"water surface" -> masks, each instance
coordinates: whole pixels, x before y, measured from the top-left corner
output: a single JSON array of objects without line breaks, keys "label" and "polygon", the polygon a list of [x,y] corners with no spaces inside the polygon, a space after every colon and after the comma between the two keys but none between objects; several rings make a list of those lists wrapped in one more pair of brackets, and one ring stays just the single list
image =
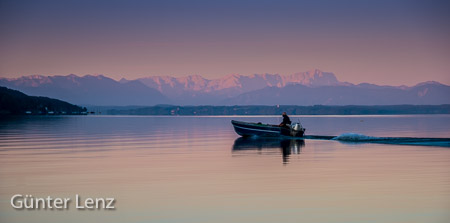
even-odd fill
[{"label": "water surface", "polygon": [[[0,222],[201,222],[450,222],[450,151],[449,147],[358,143],[344,143],[332,140],[270,139],[244,139],[235,134],[230,123],[231,119],[246,121],[276,123],[281,121],[279,117],[163,117],[141,116],[65,116],[16,118],[0,121]],[[299,118],[307,129],[306,134],[334,136],[350,132],[378,137],[450,137],[450,115],[418,115],[414,116],[308,116],[290,117],[295,120]],[[117,210],[79,211],[74,208],[64,211],[40,210],[15,210],[9,204],[11,196],[18,193],[36,196],[72,197],[76,194],[86,197],[115,197]]]}]

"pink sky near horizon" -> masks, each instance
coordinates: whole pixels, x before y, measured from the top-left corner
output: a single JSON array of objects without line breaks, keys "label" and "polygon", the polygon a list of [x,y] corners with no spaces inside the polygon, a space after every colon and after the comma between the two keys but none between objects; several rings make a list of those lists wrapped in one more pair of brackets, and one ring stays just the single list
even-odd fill
[{"label": "pink sky near horizon", "polygon": [[339,80],[357,84],[365,82],[384,85],[412,85],[426,81],[436,81],[450,85],[450,26],[447,12],[448,4],[440,2],[426,3],[418,1],[376,1],[370,2],[346,1],[339,3],[324,0],[317,3],[299,1],[280,4],[269,1],[262,3],[253,1],[221,3],[195,2],[199,4],[181,2],[171,4],[157,1],[136,4],[123,2],[102,4],[101,2],[64,4],[55,2],[23,4],[5,1],[0,6],[0,77],[16,77],[35,74],[47,75],[90,74],[102,74],[117,80],[122,78],[131,79],[157,75],[182,76],[198,74],[210,80],[234,73],[248,75],[256,73],[289,74],[316,69],[334,73]]}]

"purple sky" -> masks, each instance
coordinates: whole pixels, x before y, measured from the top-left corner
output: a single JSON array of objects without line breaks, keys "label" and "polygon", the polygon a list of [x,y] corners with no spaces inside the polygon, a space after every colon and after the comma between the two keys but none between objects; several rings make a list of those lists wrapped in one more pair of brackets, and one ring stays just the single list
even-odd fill
[{"label": "purple sky", "polygon": [[375,1],[362,0],[272,1],[47,1],[23,1],[1,0],[0,5],[0,77],[13,77],[34,74],[54,75],[79,74],[104,74],[119,80],[122,76],[128,79],[154,75],[169,75],[178,76],[198,74],[208,78],[214,78],[233,73],[246,75],[254,73],[273,73],[288,74],[317,68],[335,73],[340,80],[355,83],[366,82],[393,85],[412,85],[422,81],[432,80],[450,84],[450,3],[446,1],[385,0]]}]

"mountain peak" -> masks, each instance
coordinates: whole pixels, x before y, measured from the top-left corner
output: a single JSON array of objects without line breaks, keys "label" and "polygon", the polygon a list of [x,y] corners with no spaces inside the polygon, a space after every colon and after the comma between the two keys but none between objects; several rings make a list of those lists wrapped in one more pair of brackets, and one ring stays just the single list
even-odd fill
[{"label": "mountain peak", "polygon": [[229,78],[237,79],[241,77],[242,77],[242,75],[235,73],[231,73],[233,74],[229,74],[223,77],[222,79],[231,79]]},{"label": "mountain peak", "polygon": [[314,76],[315,75],[323,76],[321,75],[323,75],[323,71],[319,69],[315,68],[316,69],[312,69],[306,72],[307,73]]},{"label": "mountain peak", "polygon": [[442,85],[446,86],[445,85],[439,82],[435,81],[427,81],[419,83],[412,87],[415,87],[427,85]]},{"label": "mountain peak", "polygon": [[32,74],[34,75],[20,76],[22,77],[10,78],[3,78],[1,79],[5,79],[10,81],[25,80],[40,80],[48,78],[48,76],[41,75],[37,74]]},{"label": "mountain peak", "polygon": [[105,79],[111,79],[107,77],[106,77],[102,74],[87,74],[82,77],[84,77],[95,78],[99,80],[107,78]]},{"label": "mountain peak", "polygon": [[310,86],[321,86],[334,85],[338,85],[342,82],[339,82],[334,74],[330,72],[324,72],[318,69],[314,69],[309,71],[297,73],[291,75],[285,76],[284,81],[284,85],[291,84],[300,84]]},{"label": "mountain peak", "polygon": [[131,80],[124,79],[126,78],[121,78],[119,81],[119,83],[126,83],[130,81]]},{"label": "mountain peak", "polygon": [[9,82],[14,82],[16,86],[17,85],[20,85],[32,87],[37,87],[43,84],[49,83],[53,82],[52,81],[49,76],[38,75],[36,74],[34,75],[24,76],[16,78],[4,78]]}]

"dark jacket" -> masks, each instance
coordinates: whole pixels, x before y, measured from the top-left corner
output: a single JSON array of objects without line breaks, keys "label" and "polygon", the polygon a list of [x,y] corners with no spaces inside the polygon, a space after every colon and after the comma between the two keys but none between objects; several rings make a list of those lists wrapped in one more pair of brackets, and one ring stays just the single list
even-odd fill
[{"label": "dark jacket", "polygon": [[281,124],[282,125],[284,126],[288,124],[291,124],[291,120],[290,119],[287,115],[283,115],[283,120]]}]

